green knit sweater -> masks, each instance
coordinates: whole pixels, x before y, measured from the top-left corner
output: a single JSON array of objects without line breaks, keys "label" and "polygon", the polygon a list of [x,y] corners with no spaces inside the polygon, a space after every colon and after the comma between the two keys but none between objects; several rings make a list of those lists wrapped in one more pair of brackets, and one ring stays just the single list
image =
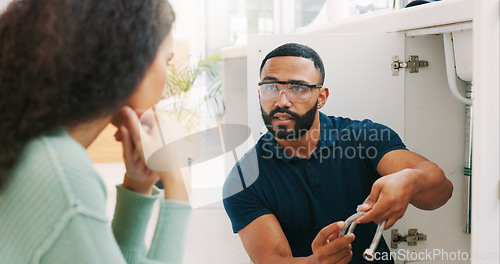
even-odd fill
[{"label": "green knit sweater", "polygon": [[105,208],[106,194],[104,183],[93,167],[92,163],[85,149],[70,137],[65,129],[59,129],[54,132],[34,139],[26,146],[9,182],[0,192],[0,263],[16,264],[21,263],[111,263],[165,263],[180,264],[182,260],[186,230],[191,210],[188,203],[161,199],[159,217],[151,248],[147,250],[144,239],[147,225],[154,202],[160,195],[157,188],[151,196],[141,195],[117,185],[117,202],[112,227],[108,225]]}]

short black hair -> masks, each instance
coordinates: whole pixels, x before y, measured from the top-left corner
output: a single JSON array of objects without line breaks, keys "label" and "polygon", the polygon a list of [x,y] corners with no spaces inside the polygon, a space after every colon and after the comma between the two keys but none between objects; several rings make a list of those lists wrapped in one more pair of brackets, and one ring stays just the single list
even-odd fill
[{"label": "short black hair", "polygon": [[317,52],[311,48],[305,45],[296,43],[286,43],[276,48],[266,55],[261,64],[260,68],[260,72],[261,72],[267,60],[276,57],[283,57],[287,56],[300,57],[305,58],[311,60],[314,64],[315,68],[319,70],[321,79],[320,84],[324,84],[325,74],[324,65],[322,60]]}]

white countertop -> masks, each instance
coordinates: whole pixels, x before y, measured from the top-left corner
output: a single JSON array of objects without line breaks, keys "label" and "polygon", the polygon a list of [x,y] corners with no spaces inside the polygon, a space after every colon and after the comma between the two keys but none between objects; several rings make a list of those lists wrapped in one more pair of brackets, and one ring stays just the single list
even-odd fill
[{"label": "white countertop", "polygon": [[[361,15],[318,25],[310,26],[299,28],[295,34],[342,33],[382,33],[405,32],[409,35],[432,34],[468,29],[472,28],[473,6],[473,0],[444,0],[442,1],[401,9],[388,9],[370,13],[366,13]],[[223,59],[228,59],[242,57],[246,57],[246,46],[232,46],[221,49],[221,55]]]}]

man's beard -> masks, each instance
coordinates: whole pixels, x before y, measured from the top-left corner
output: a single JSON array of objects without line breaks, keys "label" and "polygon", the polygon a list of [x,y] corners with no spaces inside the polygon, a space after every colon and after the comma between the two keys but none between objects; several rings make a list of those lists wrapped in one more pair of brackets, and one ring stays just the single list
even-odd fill
[{"label": "man's beard", "polygon": [[[272,135],[274,137],[281,140],[292,140],[297,139],[301,137],[311,128],[314,121],[316,114],[318,100],[312,108],[302,115],[298,115],[298,114],[289,110],[289,108],[283,108],[279,107],[273,110],[268,114],[263,110],[262,105],[260,105],[262,117],[265,124],[268,130]],[[286,126],[278,126],[277,131],[273,127],[272,122],[274,118],[272,117],[277,113],[284,113],[288,114],[292,117],[295,122],[295,127],[288,131]]]}]

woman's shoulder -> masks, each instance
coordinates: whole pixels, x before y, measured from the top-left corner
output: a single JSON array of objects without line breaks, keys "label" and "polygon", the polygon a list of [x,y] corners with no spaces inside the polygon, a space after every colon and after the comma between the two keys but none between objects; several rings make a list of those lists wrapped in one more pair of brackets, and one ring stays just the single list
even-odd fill
[{"label": "woman's shoulder", "polygon": [[8,263],[28,262],[30,256],[36,252],[45,248],[44,245],[48,245],[73,218],[79,214],[90,216],[95,220],[106,222],[105,209],[105,194],[101,189],[97,174],[93,169],[90,161],[83,147],[79,147],[65,131],[43,135],[31,140],[25,147],[19,161],[13,169],[9,182],[0,193],[0,231],[9,242],[9,246],[5,248],[0,247],[0,258],[12,260]]},{"label": "woman's shoulder", "polygon": [[57,128],[31,140],[26,144],[18,162],[16,169],[30,168],[34,166],[47,165],[46,167],[42,166],[42,168],[49,169],[50,172],[57,171],[60,166],[68,165],[72,163],[77,164],[81,164],[86,162],[85,148],[72,139],[64,128]]},{"label": "woman's shoulder", "polygon": [[[59,195],[64,198],[61,205],[71,206],[69,207],[82,206],[87,207],[87,210],[96,210],[100,211],[105,210],[104,204],[106,197],[105,185],[93,166],[92,162],[84,147],[70,137],[65,128],[60,128],[31,140],[26,146],[20,159],[14,170],[13,181],[21,181],[27,184],[34,184],[37,186],[36,193],[42,196]],[[17,186],[19,188],[24,189],[28,186]]]}]

